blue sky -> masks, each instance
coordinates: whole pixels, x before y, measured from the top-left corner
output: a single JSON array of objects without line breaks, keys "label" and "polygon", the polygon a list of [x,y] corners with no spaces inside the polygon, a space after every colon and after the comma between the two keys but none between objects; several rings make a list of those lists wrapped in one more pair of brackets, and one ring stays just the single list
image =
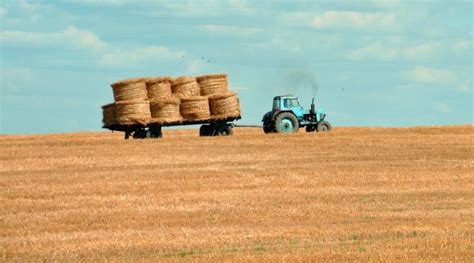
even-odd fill
[{"label": "blue sky", "polygon": [[[243,117],[240,123],[258,124],[263,114],[270,109],[273,96],[286,93],[297,94],[304,106],[309,107],[311,97],[315,92],[317,105],[327,110],[327,118],[335,126],[386,126],[390,127],[473,123],[473,2],[460,0],[432,1],[291,1],[197,0],[191,1],[67,0],[34,1],[20,0],[0,0],[1,82],[0,133],[50,133],[101,129],[101,105],[114,101],[110,83],[120,79],[137,76],[171,75],[175,76],[227,72],[231,89],[239,92]],[[318,87],[316,93],[312,88],[316,83]]]}]

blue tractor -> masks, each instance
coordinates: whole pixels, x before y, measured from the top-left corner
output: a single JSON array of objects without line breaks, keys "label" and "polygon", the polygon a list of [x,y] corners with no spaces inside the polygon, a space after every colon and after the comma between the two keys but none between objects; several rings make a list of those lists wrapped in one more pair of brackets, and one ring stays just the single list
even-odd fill
[{"label": "blue tractor", "polygon": [[310,110],[306,110],[302,107],[300,105],[297,97],[292,95],[286,95],[282,96],[278,96],[274,97],[272,111],[268,112],[264,115],[262,120],[263,124],[263,129],[265,133],[283,133],[298,132],[300,127],[306,127],[306,132],[314,132],[316,131],[321,132],[330,131],[332,128],[329,122],[325,121],[326,114],[325,114],[323,109],[315,109],[314,98],[313,98]]}]

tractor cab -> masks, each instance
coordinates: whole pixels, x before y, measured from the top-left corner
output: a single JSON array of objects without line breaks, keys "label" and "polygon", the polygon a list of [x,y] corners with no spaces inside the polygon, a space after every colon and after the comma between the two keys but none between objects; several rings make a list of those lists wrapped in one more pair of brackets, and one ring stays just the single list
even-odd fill
[{"label": "tractor cab", "polygon": [[299,101],[297,97],[292,95],[287,95],[283,96],[278,96],[274,97],[273,102],[273,113],[275,113],[283,111],[288,111],[293,113],[299,120],[303,119],[304,115],[304,108],[300,106],[300,105]]},{"label": "tractor cab", "polygon": [[300,127],[306,127],[306,132],[321,131],[327,131],[331,129],[330,124],[326,121],[324,119],[326,115],[323,109],[315,109],[314,98],[313,99],[310,110],[306,110],[301,106],[297,97],[293,95],[283,95],[274,97],[273,102],[272,111],[266,113],[262,119],[264,132],[266,133],[279,132],[287,133],[288,132],[297,132]]}]

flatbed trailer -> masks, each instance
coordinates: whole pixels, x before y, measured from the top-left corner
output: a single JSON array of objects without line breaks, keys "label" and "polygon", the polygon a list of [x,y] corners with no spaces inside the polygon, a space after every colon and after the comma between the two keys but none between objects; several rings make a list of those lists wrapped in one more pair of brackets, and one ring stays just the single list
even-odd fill
[{"label": "flatbed trailer", "polygon": [[153,122],[145,124],[141,124],[137,123],[133,124],[115,124],[107,126],[103,126],[104,129],[108,129],[112,131],[118,131],[126,133],[124,137],[126,140],[130,137],[137,139],[154,138],[162,138],[162,127],[184,126],[189,125],[201,125],[199,132],[199,136],[228,136],[233,134],[232,129],[236,126],[233,122],[241,119],[241,116],[237,116],[233,117],[229,117],[216,119],[194,120],[186,120],[175,122]]}]

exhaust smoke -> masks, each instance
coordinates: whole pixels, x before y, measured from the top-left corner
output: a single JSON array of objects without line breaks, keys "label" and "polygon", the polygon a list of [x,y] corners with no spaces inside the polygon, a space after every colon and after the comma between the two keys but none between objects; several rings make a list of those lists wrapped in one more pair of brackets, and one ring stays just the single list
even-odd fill
[{"label": "exhaust smoke", "polygon": [[309,91],[311,92],[312,98],[316,96],[319,90],[319,83],[316,78],[315,74],[308,70],[302,70],[298,69],[296,70],[292,70],[284,74],[283,74],[285,81],[284,80],[285,85],[285,89],[291,93],[296,93],[296,91],[302,91],[303,94]]}]

